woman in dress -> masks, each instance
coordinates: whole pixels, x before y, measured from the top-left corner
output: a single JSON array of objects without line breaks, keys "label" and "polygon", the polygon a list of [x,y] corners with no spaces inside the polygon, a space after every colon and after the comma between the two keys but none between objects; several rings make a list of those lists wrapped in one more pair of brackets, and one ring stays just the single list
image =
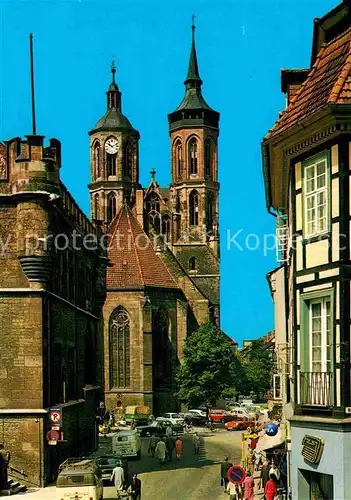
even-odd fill
[{"label": "woman in dress", "polygon": [[251,472],[249,471],[248,470],[247,475],[243,483],[244,491],[244,499],[247,500],[254,500],[254,480],[251,475]]},{"label": "woman in dress", "polygon": [[275,475],[274,474],[270,474],[270,478],[267,482],[264,491],[266,500],[274,500],[274,498],[278,495],[277,486],[277,479]]}]

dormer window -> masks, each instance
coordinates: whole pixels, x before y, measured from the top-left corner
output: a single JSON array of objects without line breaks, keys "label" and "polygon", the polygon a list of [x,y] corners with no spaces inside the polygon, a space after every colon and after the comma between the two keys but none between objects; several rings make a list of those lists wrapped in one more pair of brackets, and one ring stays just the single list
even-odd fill
[{"label": "dormer window", "polygon": [[196,259],[193,255],[189,260],[189,271],[196,271]]},{"label": "dormer window", "polygon": [[197,163],[197,140],[194,138],[192,138],[189,144],[189,161],[190,175],[194,175],[198,173],[197,168],[198,164]]}]

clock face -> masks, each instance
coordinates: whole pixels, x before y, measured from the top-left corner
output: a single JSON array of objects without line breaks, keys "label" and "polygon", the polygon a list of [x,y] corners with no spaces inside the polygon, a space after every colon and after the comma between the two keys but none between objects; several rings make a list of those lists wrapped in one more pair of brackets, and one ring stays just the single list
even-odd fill
[{"label": "clock face", "polygon": [[118,152],[119,148],[119,144],[117,139],[113,138],[110,138],[106,141],[105,145],[105,149],[108,154],[115,154]]}]

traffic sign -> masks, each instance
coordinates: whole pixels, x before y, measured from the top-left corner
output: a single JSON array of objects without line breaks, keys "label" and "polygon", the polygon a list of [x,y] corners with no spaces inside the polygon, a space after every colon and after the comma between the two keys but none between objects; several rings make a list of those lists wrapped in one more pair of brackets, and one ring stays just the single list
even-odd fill
[{"label": "traffic sign", "polygon": [[244,468],[239,465],[234,465],[228,470],[227,477],[230,482],[238,485],[242,484],[246,477],[246,472]]},{"label": "traffic sign", "polygon": [[60,436],[58,431],[54,430],[49,430],[46,435],[46,437],[49,442],[52,441],[58,441]]},{"label": "traffic sign", "polygon": [[60,425],[62,420],[62,416],[61,409],[51,409],[49,415],[50,421],[51,419],[52,424],[56,425]]}]

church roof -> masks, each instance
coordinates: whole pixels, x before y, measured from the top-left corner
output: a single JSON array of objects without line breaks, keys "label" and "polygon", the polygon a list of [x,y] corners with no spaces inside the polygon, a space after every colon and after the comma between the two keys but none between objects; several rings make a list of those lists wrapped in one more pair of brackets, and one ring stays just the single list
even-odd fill
[{"label": "church roof", "polygon": [[284,111],[274,126],[267,135],[266,139],[273,137],[300,123],[306,118],[319,111],[326,106],[333,105],[351,104],[351,26],[343,33],[329,42],[322,45],[319,51],[314,64],[311,69],[306,79],[289,105]]},{"label": "church roof", "polygon": [[135,288],[146,287],[169,288],[177,289],[179,288],[176,282],[165,265],[156,253],[153,247],[153,243],[144,231],[141,226],[128,207],[124,205],[120,212],[115,218],[110,227],[110,236],[108,250],[108,257],[112,265],[107,270],[107,288]]},{"label": "church roof", "polygon": [[130,122],[127,117],[122,114],[120,110],[113,108],[108,109],[104,116],[98,121],[93,130],[96,131],[101,129],[114,131],[122,129],[128,129],[132,130],[133,128]]}]

